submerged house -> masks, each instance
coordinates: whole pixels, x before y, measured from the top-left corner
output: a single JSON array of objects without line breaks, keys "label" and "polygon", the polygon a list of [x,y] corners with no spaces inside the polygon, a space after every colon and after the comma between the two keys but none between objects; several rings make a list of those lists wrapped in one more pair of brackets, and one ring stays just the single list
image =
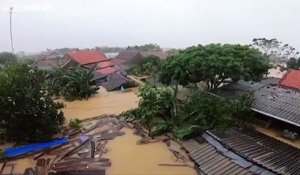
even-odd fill
[{"label": "submerged house", "polygon": [[79,65],[83,67],[89,67],[91,68],[98,65],[98,63],[103,62],[107,62],[109,61],[103,53],[99,51],[93,50],[85,50],[81,51],[76,51],[65,54],[63,58],[67,59],[70,61],[63,67],[74,67]]},{"label": "submerged house", "polygon": [[39,68],[37,69],[48,70],[52,70],[56,68],[61,68],[65,66],[69,61],[69,59],[58,57],[54,58],[42,59],[40,59],[33,63],[32,66]]},{"label": "submerged house", "polygon": [[126,77],[126,72],[122,69],[117,67],[115,63],[109,59],[101,52],[97,50],[89,50],[87,51],[79,51],[72,53],[66,54],[64,57],[70,58],[71,62],[68,66],[75,66],[79,65],[89,70],[94,69],[94,80],[97,84],[102,86],[108,90],[108,91],[115,90],[119,88],[123,85],[125,86],[131,83],[130,79]]},{"label": "submerged house", "polygon": [[168,56],[168,54],[161,49],[162,50],[147,51],[142,51],[141,53],[143,57],[154,56],[155,56],[161,59],[166,59]]},{"label": "submerged house", "polygon": [[135,50],[126,50],[121,52],[114,58],[110,59],[116,66],[117,69],[125,70],[125,71],[130,69],[132,66],[141,62],[143,58],[142,54],[139,51]]},{"label": "submerged house", "polygon": [[287,71],[285,75],[284,75],[279,83],[279,86],[285,88],[292,89],[296,91],[300,91],[300,70],[290,70],[288,71]]},{"label": "submerged house", "polygon": [[[94,77],[93,79],[99,86],[108,81],[111,83],[105,83],[106,87],[109,87],[108,90],[113,90],[119,88],[120,86],[119,84],[123,85],[132,82],[126,76],[126,71],[120,68],[114,63],[107,58],[101,51],[97,50],[82,50],[80,51],[73,51],[64,55],[62,58],[48,59],[39,60],[32,65],[39,67],[37,68],[51,70],[57,68],[64,68],[77,67],[79,66],[88,70],[94,70]],[[122,77],[120,80],[120,76]]]},{"label": "submerged house", "polygon": [[[185,149],[189,152],[191,158],[195,161],[201,172],[200,174],[296,174],[300,174],[300,92],[290,89],[283,88],[282,83],[287,85],[286,80],[290,75],[286,75],[283,79],[273,78],[266,79],[259,83],[240,81],[236,83],[231,83],[224,86],[214,93],[221,96],[229,96],[253,93],[254,101],[251,108],[255,115],[248,123],[253,127],[247,128],[233,128],[223,133],[217,133],[213,131],[207,131],[200,137],[187,141],[182,144]],[[293,79],[295,82],[299,77]]]}]

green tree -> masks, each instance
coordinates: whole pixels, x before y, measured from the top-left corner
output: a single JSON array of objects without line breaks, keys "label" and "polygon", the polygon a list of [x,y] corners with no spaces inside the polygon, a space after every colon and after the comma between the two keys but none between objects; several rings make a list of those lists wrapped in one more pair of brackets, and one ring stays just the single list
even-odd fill
[{"label": "green tree", "polygon": [[160,70],[162,61],[161,60],[159,57],[153,56],[150,56],[143,58],[143,60],[138,64],[133,67],[128,71],[130,74],[139,75],[143,75],[154,76],[158,74]]},{"label": "green tree", "polygon": [[[162,129],[164,132],[168,131],[174,127],[179,125],[179,120],[177,112],[178,101],[176,97],[176,92],[173,88],[169,87],[152,87],[146,84],[139,87],[138,95],[140,98],[138,105],[138,108],[126,112],[124,115],[132,117],[136,119],[140,122],[149,130],[149,134],[151,135],[155,133],[161,133]],[[171,128],[170,126],[171,123]]]},{"label": "green tree", "polygon": [[52,94],[59,96],[59,95],[64,96],[66,100],[70,100],[71,101],[77,99],[86,99],[97,93],[97,91],[99,88],[93,80],[93,70],[87,70],[83,68],[79,67],[74,68],[64,69],[59,69],[55,70],[49,74],[48,80],[47,82],[49,90]]},{"label": "green tree", "polygon": [[159,45],[150,43],[151,44],[147,44],[139,46],[135,45],[136,46],[129,46],[128,45],[127,50],[136,49],[134,50],[145,51],[150,51],[161,50],[160,46]]},{"label": "green tree", "polygon": [[4,139],[19,142],[30,142],[48,140],[55,134],[59,132],[64,122],[64,118],[63,114],[60,110],[63,106],[63,104],[54,102],[44,87],[45,72],[35,69],[33,69],[24,64],[14,64],[10,63],[5,66],[4,70],[0,72],[0,123],[1,135]]},{"label": "green tree", "polygon": [[222,132],[231,127],[238,124],[239,121],[245,119],[244,116],[249,116],[249,114],[246,115],[244,114],[250,112],[250,107],[253,100],[251,95],[236,97],[226,98],[220,97],[202,92],[198,91],[194,91],[190,96],[186,102],[185,108],[186,118],[186,122],[185,126],[180,129],[176,131],[175,135],[180,139],[183,139],[191,137],[202,134],[203,131],[213,129]]},{"label": "green tree", "polygon": [[0,55],[0,64],[3,64],[7,62],[17,62],[17,58],[16,55],[12,54],[14,53],[5,52],[1,52]]},{"label": "green tree", "polygon": [[193,89],[187,99],[182,101],[178,100],[176,96],[177,94],[176,90],[171,87],[152,87],[146,84],[140,87],[138,95],[140,98],[138,108],[123,113],[123,115],[137,119],[142,124],[149,130],[149,136],[161,134],[167,132],[174,132],[175,136],[180,139],[184,139],[200,135],[206,130],[214,129],[218,131],[223,131],[232,126],[236,125],[241,119],[244,120],[246,116],[250,116],[247,114],[249,112],[252,101],[252,96],[246,96],[226,98],[216,96],[201,92],[197,89]]},{"label": "green tree", "polygon": [[208,90],[214,89],[220,86],[225,80],[230,79],[235,82],[242,79],[248,81],[248,80],[259,81],[261,80],[271,66],[268,59],[257,50],[248,46],[227,44],[223,45],[219,44],[212,44],[203,46],[201,45],[190,47],[179,52],[179,54],[168,57],[162,66],[160,76],[160,82],[167,84],[177,83],[183,85],[190,83],[206,82]]}]

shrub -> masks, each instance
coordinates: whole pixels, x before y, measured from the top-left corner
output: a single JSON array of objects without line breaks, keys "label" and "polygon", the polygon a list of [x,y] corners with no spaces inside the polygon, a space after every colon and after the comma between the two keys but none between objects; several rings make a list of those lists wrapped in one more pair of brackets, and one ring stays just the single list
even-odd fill
[{"label": "shrub", "polygon": [[82,123],[79,119],[75,118],[76,119],[71,119],[69,125],[70,128],[77,129],[81,130],[83,127]]}]

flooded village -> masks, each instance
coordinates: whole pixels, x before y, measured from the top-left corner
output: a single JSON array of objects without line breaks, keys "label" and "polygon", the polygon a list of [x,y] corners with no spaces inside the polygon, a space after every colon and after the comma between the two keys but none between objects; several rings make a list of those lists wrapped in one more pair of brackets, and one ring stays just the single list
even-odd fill
[{"label": "flooded village", "polygon": [[231,0],[175,0],[100,0],[83,1],[79,0],[31,0],[25,1],[2,0],[0,6],[0,175],[300,175],[300,61],[299,24],[296,23],[299,12],[300,3],[295,1],[287,2],[264,0],[259,2]]},{"label": "flooded village", "polygon": [[[61,132],[53,137],[54,141],[14,146],[13,142],[0,145],[5,155],[1,161],[1,174],[90,174],[195,174],[298,174],[300,157],[298,131],[299,131],[298,108],[299,102],[297,89],[299,89],[300,72],[296,70],[290,70],[283,72],[278,69],[270,69],[268,76],[263,78],[260,82],[240,81],[233,83],[226,83],[211,92],[215,95],[223,97],[252,93],[254,99],[251,106],[252,116],[240,124],[236,125],[222,133],[212,130],[208,130],[189,139],[180,140],[169,132],[152,137],[141,120],[124,116],[126,111],[139,108],[142,102],[138,87],[148,83],[154,86],[161,86],[160,82],[154,82],[152,76],[131,75],[127,74],[145,58],[139,51],[132,50],[120,52],[115,58],[107,58],[101,50],[76,50],[61,56],[53,51],[34,62],[31,66],[41,70],[54,71],[58,69],[68,69],[79,66],[84,69],[93,71],[92,81],[99,85],[97,93],[87,99],[69,101],[59,96],[55,101],[62,102],[65,106],[61,109],[66,119],[66,124],[75,119],[80,121],[80,128],[67,127]],[[186,87],[180,87],[176,98],[183,98]],[[164,61],[165,57],[156,57]]]}]

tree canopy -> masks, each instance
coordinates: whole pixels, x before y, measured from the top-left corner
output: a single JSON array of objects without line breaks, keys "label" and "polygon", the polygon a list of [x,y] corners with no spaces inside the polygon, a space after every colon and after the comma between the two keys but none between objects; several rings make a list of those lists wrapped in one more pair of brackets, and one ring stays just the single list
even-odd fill
[{"label": "tree canopy", "polygon": [[63,114],[60,110],[63,106],[63,104],[54,102],[44,86],[45,72],[33,69],[24,64],[6,64],[4,68],[0,73],[0,136],[4,139],[19,142],[24,142],[41,141],[51,139],[53,135],[59,132],[64,122],[64,118]]},{"label": "tree canopy", "polygon": [[219,97],[211,95],[210,94],[193,89],[194,93],[190,93],[185,100],[181,100],[177,99],[177,90],[171,86],[167,87],[163,86],[159,87],[152,87],[146,84],[139,88],[138,96],[140,97],[138,108],[123,113],[126,117],[131,117],[137,120],[147,128],[150,136],[157,135],[167,132],[173,132],[177,138],[184,139],[199,135],[205,130],[214,129],[218,131],[224,131],[228,128],[237,124],[241,116],[249,116],[247,115],[238,115],[240,114],[249,112],[252,101],[252,96],[245,96],[226,98]]},{"label": "tree canopy", "polygon": [[182,85],[186,85],[189,83],[205,82],[209,90],[214,89],[221,85],[225,80],[230,79],[235,82],[242,79],[247,81],[251,80],[256,81],[260,81],[271,66],[268,59],[257,49],[242,45],[218,44],[210,44],[203,46],[204,45],[193,46],[181,51],[176,55],[167,58],[161,68],[160,79],[161,82],[167,84],[177,83]]},{"label": "tree canopy", "polygon": [[299,52],[295,50],[295,48],[288,44],[284,44],[284,43],[274,38],[270,39],[264,38],[254,38],[252,42],[252,46],[255,48],[257,48],[274,63],[277,64],[287,61],[292,58],[299,58]]},{"label": "tree canopy", "polygon": [[139,75],[144,75],[153,76],[158,74],[160,70],[161,64],[162,62],[160,58],[156,56],[151,56],[153,55],[146,57],[142,59],[142,61],[134,66],[128,71],[130,74]]},{"label": "tree canopy", "polygon": [[135,49],[141,51],[148,51],[161,50],[160,46],[158,44],[154,44],[150,43],[151,44],[146,44],[138,46],[137,45],[133,46],[129,46],[128,45],[127,50]]}]

